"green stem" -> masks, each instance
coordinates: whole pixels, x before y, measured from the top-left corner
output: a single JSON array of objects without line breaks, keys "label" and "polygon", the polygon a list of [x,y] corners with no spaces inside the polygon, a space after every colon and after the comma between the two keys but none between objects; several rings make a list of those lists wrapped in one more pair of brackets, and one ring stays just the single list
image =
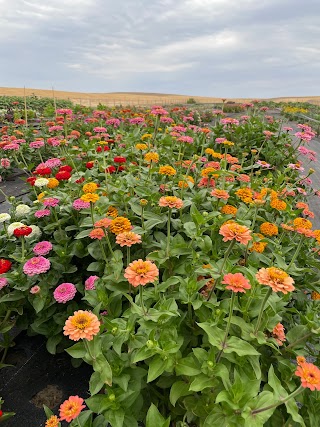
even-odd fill
[{"label": "green stem", "polygon": [[169,257],[170,249],[170,230],[171,214],[171,209],[169,208],[168,214],[167,231],[167,241],[166,256]]},{"label": "green stem", "polygon": [[260,326],[264,309],[266,303],[272,292],[272,288],[270,287],[267,292],[261,306],[257,322],[254,332],[254,335],[256,335]]},{"label": "green stem", "polygon": [[90,202],[90,210],[92,222],[92,223],[94,227],[95,222],[94,217],[94,206],[92,202]]},{"label": "green stem", "polygon": [[293,256],[289,264],[289,265],[286,270],[289,270],[293,263],[297,257],[301,249],[302,243],[303,243],[304,235],[301,235],[301,237],[299,243]]},{"label": "green stem", "polygon": [[284,399],[274,404],[268,406],[251,411],[251,415],[255,415],[262,412],[275,408],[281,405],[286,403],[289,400],[295,397],[299,394],[304,390],[303,386],[301,384],[301,386]]},{"label": "green stem", "polygon": [[[129,267],[130,261],[130,247],[127,247],[127,264]],[[129,282],[129,295],[131,295],[132,291],[132,286]]]},{"label": "green stem", "polygon": [[114,252],[113,251],[109,237],[105,229],[103,229],[107,243],[109,249],[112,257],[115,262]]},{"label": "green stem", "polygon": [[141,307],[143,311],[144,316],[146,316],[146,312],[145,307],[143,301],[143,286],[140,285],[139,288],[140,299]]},{"label": "green stem", "polygon": [[103,256],[104,259],[107,265],[108,262],[108,259],[103,245],[100,239],[99,242]]},{"label": "green stem", "polygon": [[227,260],[236,241],[234,240],[232,240],[229,245],[225,254],[225,256],[221,267],[219,271],[220,278],[216,279],[214,284],[208,296],[207,301],[209,301],[211,297],[213,292],[215,289],[217,285],[221,280],[221,275],[222,273]]},{"label": "green stem", "polygon": [[25,241],[24,236],[22,236],[21,241],[21,261],[24,262],[25,256]]},{"label": "green stem", "polygon": [[235,292],[232,292],[231,300],[230,304],[228,321],[226,329],[224,338],[222,344],[222,348],[218,354],[216,359],[216,363],[219,363],[220,360],[226,345],[226,343],[230,328],[231,324],[231,320],[233,312],[234,303],[235,299]]}]

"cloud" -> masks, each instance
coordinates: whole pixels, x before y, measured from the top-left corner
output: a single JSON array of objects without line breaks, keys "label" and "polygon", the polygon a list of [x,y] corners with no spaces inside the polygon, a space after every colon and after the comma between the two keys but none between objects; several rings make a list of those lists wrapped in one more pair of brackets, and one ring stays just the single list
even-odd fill
[{"label": "cloud", "polygon": [[117,2],[113,0],[49,0],[45,2],[38,0],[0,0],[0,52],[3,63],[0,72],[2,84],[6,86],[24,86],[48,88],[54,83],[55,89],[85,91],[142,91],[236,97],[248,97],[317,94],[320,59],[318,42],[320,34],[318,19],[320,8],[319,0],[307,0],[303,3],[297,0],[227,0],[141,0]]}]

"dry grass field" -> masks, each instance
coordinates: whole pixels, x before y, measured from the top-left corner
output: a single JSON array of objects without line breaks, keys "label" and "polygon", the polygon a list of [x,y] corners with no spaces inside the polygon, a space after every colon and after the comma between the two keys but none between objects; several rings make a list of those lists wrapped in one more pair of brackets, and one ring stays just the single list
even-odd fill
[{"label": "dry grass field", "polygon": [[[33,94],[39,97],[47,97],[61,99],[69,99],[74,102],[82,105],[91,106],[95,106],[101,103],[109,106],[122,104],[123,105],[152,105],[159,104],[164,105],[168,104],[185,103],[190,98],[195,99],[197,103],[221,103],[223,99],[215,97],[204,97],[200,96],[152,93],[136,92],[122,92],[100,93],[89,93],[47,90],[28,88],[10,88],[0,87],[0,96],[4,95],[9,96],[24,96],[24,92],[28,96]],[[307,97],[287,97],[271,98],[268,100],[291,102],[302,102],[307,101],[315,104],[320,105],[320,96],[311,96]],[[227,98],[226,102],[230,101],[238,103],[246,102],[251,100],[251,98]]]}]

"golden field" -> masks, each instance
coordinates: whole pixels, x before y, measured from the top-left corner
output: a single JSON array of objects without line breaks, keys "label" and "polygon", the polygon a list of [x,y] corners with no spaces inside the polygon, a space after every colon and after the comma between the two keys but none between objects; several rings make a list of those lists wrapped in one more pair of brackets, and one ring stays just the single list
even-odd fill
[{"label": "golden field", "polygon": [[[39,97],[47,97],[61,99],[69,99],[75,103],[88,106],[95,106],[101,103],[109,106],[122,104],[123,105],[144,105],[185,103],[190,98],[195,99],[197,103],[221,103],[223,98],[213,97],[208,97],[189,95],[166,94],[156,93],[132,92],[91,93],[47,90],[28,88],[12,88],[0,87],[0,95],[11,96],[29,96],[33,94]],[[289,97],[267,98],[271,100],[278,102],[309,102],[320,105],[320,96],[310,96],[308,97]],[[230,101],[238,103],[246,102],[252,100],[252,98],[226,98],[226,102]]]}]

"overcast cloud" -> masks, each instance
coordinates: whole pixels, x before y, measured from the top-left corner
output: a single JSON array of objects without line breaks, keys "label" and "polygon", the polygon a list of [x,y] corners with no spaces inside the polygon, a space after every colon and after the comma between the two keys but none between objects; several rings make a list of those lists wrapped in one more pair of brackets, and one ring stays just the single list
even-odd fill
[{"label": "overcast cloud", "polygon": [[0,86],[50,89],[52,85],[58,90],[97,92],[137,91],[225,97],[259,97],[320,95],[320,0],[99,0],[0,0]]}]

